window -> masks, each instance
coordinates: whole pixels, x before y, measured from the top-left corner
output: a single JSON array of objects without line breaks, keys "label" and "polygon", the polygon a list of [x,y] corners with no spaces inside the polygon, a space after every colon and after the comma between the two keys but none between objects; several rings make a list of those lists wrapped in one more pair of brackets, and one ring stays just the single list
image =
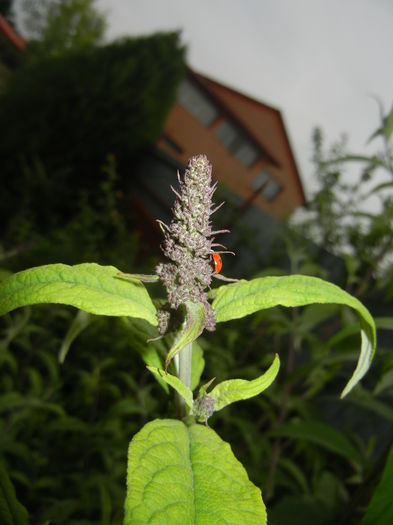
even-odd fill
[{"label": "window", "polygon": [[236,142],[239,137],[235,127],[230,124],[227,120],[224,120],[217,128],[215,132],[215,136],[221,143],[224,146],[231,151],[236,147]]},{"label": "window", "polygon": [[166,134],[162,134],[161,137],[162,140],[173,150],[177,153],[180,154],[183,152],[183,148],[168,135]]},{"label": "window", "polygon": [[256,149],[249,143],[244,141],[240,146],[236,152],[235,157],[244,165],[248,167],[252,165],[256,161],[258,157],[258,153]]},{"label": "window", "polygon": [[215,132],[215,135],[222,145],[226,147],[244,166],[249,167],[258,159],[258,151],[242,134],[232,123],[225,119],[217,128]]},{"label": "window", "polygon": [[281,186],[277,180],[269,173],[264,170],[257,174],[251,184],[252,187],[255,191],[260,190],[261,193],[265,198],[269,202],[273,201],[278,194],[282,190]]},{"label": "window", "polygon": [[179,102],[196,118],[205,126],[210,126],[218,116],[218,112],[212,103],[208,99],[198,88],[189,81],[185,80],[180,85],[178,95]]}]

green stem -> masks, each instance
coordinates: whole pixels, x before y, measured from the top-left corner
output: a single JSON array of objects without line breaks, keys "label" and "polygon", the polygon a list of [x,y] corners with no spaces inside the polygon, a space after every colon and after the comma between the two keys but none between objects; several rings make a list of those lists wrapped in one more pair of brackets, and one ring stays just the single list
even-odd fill
[{"label": "green stem", "polygon": [[192,343],[189,343],[183,347],[183,348],[179,353],[179,377],[184,384],[189,388],[191,384],[191,371],[192,349]]},{"label": "green stem", "polygon": [[[191,374],[192,352],[192,343],[188,343],[190,344],[185,345],[182,349],[178,354],[179,358],[179,365],[178,376],[181,381],[189,388],[191,384]],[[186,416],[184,399],[179,395],[179,404],[181,408],[181,412]]]}]

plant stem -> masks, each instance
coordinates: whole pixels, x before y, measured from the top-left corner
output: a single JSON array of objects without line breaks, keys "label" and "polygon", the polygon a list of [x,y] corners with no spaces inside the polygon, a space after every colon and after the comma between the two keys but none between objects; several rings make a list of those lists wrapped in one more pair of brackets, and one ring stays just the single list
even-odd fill
[{"label": "plant stem", "polygon": [[189,388],[191,384],[191,370],[192,348],[192,343],[190,343],[183,347],[183,349],[179,353],[179,377],[182,382]]},{"label": "plant stem", "polygon": [[[192,354],[192,343],[190,343],[185,346],[182,349],[178,354],[179,358],[179,363],[178,376],[181,381],[189,388],[191,384],[191,376]],[[178,396],[179,405],[183,416],[186,415],[184,399],[180,396]]]}]

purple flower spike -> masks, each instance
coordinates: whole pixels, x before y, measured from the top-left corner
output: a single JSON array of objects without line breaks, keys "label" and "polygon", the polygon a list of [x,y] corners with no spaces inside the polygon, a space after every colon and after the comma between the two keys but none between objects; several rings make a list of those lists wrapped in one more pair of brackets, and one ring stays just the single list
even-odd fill
[{"label": "purple flower spike", "polygon": [[[171,309],[175,310],[188,301],[201,303],[205,306],[206,316],[205,328],[211,331],[215,330],[215,322],[214,313],[207,297],[214,271],[211,261],[212,247],[214,240],[210,215],[218,208],[213,208],[212,199],[216,185],[212,185],[212,167],[205,155],[198,155],[190,159],[183,180],[178,174],[179,188],[174,191],[176,198],[172,211],[174,216],[169,226],[160,225],[165,237],[161,248],[165,256],[171,262],[161,263],[156,268],[156,272],[166,287],[168,296],[168,302]],[[169,320],[166,311],[160,311],[159,316],[161,333],[165,332]]]}]

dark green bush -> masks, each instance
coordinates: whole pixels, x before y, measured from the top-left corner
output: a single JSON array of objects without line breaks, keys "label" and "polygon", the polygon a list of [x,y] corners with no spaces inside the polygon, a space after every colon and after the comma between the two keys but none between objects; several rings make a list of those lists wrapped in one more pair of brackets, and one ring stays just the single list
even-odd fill
[{"label": "dark green bush", "polygon": [[[57,57],[28,62],[13,74],[0,100],[0,126],[3,131],[0,143],[0,157],[2,161],[0,180],[2,195],[0,210],[1,229],[4,236],[11,217],[19,213],[37,215],[36,220],[40,229],[45,231],[56,223],[56,219],[73,216],[82,190],[93,194],[100,183],[100,169],[108,154],[116,156],[120,175],[119,186],[132,185],[133,166],[139,154],[156,139],[176,95],[176,88],[184,72],[184,49],[180,46],[177,32],[149,37],[123,40],[98,48],[91,48]],[[37,165],[41,174],[37,173]]]}]

